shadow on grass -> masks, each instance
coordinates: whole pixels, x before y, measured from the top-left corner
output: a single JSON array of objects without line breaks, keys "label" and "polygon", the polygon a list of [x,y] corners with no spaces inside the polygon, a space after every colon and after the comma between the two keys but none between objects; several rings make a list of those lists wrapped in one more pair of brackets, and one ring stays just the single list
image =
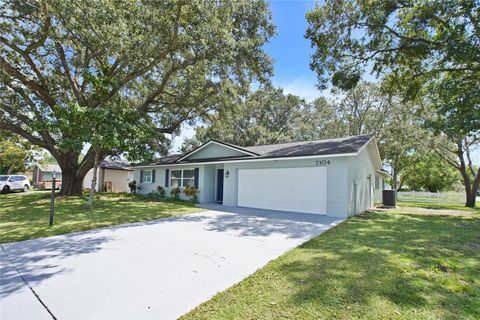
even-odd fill
[{"label": "shadow on grass", "polygon": [[86,201],[78,197],[58,197],[55,202],[54,225],[49,227],[48,225],[50,202],[47,194],[33,192],[19,196],[11,193],[0,199],[0,243],[12,242],[67,233],[141,221],[151,220],[200,211],[190,203],[168,201],[164,202],[150,201],[142,197],[123,194],[97,194],[94,204],[94,209],[89,211],[86,207]]},{"label": "shadow on grass", "polygon": [[301,254],[308,259],[286,261],[275,266],[278,272],[295,284],[296,292],[291,297],[292,303],[298,306],[312,304],[325,309],[336,308],[342,305],[359,304],[368,309],[368,304],[378,298],[385,299],[394,305],[409,309],[425,308],[433,305],[440,306],[448,317],[465,317],[480,313],[480,288],[477,283],[480,272],[480,251],[470,244],[480,244],[480,220],[460,217],[441,218],[428,216],[390,215],[386,213],[368,213],[365,220],[360,217],[351,218],[343,224],[300,246]]}]

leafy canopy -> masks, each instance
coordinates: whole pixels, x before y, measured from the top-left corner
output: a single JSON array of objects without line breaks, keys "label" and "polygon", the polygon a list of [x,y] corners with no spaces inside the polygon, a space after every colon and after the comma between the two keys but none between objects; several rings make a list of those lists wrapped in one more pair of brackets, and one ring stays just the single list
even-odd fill
[{"label": "leafy canopy", "polygon": [[[478,99],[480,76],[480,3],[476,0],[434,0],[430,1],[416,0],[402,1],[390,0],[357,1],[353,0],[327,0],[306,15],[309,25],[306,35],[316,50],[312,58],[311,67],[318,75],[320,87],[325,87],[330,80],[334,86],[349,90],[356,85],[365,71],[372,71],[376,76],[384,75],[386,86],[402,94],[404,98],[411,99],[421,96],[429,95],[428,103],[432,103],[441,116],[438,123],[430,123],[434,126],[468,133],[478,131],[480,127],[480,105]],[[450,104],[437,103],[440,94],[450,97]]]},{"label": "leafy canopy", "polygon": [[[0,92],[2,99],[0,106],[0,129],[11,131],[48,150],[63,166],[65,161],[60,161],[65,154],[78,154],[86,143],[102,150],[106,154],[127,151],[132,158],[140,158],[145,150],[164,151],[168,143],[165,134],[176,132],[182,122],[195,120],[210,111],[220,108],[227,97],[244,92],[253,80],[266,81],[271,71],[271,61],[261,47],[274,32],[265,1],[217,1],[211,0],[143,1],[83,0],[77,1],[5,0],[0,8]],[[86,167],[92,167],[93,151],[87,153],[83,161]]]}]

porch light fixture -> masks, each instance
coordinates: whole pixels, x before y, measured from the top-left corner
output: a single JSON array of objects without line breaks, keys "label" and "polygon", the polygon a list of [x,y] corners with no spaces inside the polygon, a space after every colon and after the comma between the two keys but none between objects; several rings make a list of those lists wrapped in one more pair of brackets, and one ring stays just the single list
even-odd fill
[{"label": "porch light fixture", "polygon": [[228,169],[225,173],[225,177],[228,178],[229,177],[229,173]]}]

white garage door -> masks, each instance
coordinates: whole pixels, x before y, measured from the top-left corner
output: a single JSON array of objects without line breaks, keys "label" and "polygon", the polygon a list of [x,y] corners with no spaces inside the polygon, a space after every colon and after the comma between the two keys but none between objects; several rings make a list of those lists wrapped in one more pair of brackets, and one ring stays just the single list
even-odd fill
[{"label": "white garage door", "polygon": [[285,168],[263,169],[239,169],[238,194],[238,206],[286,211],[322,214],[326,214],[327,188],[326,167],[307,167],[305,168]]}]

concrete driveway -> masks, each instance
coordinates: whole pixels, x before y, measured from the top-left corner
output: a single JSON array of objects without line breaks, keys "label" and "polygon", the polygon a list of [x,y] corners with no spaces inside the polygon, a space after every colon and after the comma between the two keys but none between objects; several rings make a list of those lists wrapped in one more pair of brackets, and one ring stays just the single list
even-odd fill
[{"label": "concrete driveway", "polygon": [[324,216],[235,208],[227,212],[217,210],[222,206],[212,206],[210,211],[179,217],[113,227],[7,244],[2,245],[1,262],[0,318],[4,320],[19,319],[174,319],[249,275],[276,257],[338,224],[342,220]]}]

